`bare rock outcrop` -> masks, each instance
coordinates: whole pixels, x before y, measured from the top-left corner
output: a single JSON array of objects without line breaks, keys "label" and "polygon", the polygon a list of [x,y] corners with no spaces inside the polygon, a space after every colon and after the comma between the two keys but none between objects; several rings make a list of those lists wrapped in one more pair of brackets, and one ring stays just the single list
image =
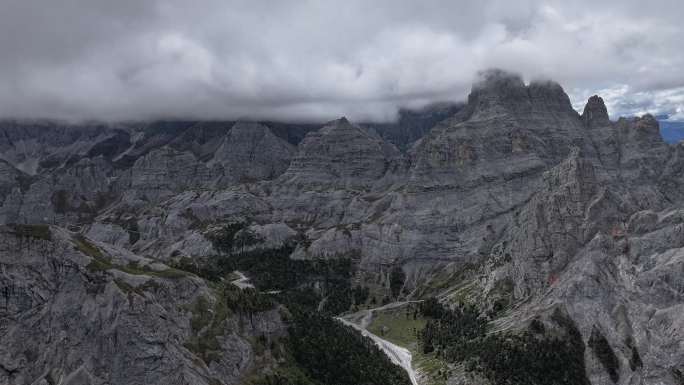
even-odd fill
[{"label": "bare rock outcrop", "polygon": [[259,123],[245,122],[237,122],[225,137],[214,154],[214,158],[209,164],[220,164],[227,175],[222,178],[231,184],[273,179],[285,172],[295,152],[294,146],[274,135],[269,128]]},{"label": "bare rock outcrop", "polygon": [[[0,227],[0,295],[0,337],[0,382],[7,385],[55,383],[68,385],[109,383],[114,384],[238,384],[253,366],[254,353],[247,337],[257,336],[283,334],[283,326],[277,311],[259,313],[244,327],[237,314],[230,313],[223,319],[217,319],[211,307],[219,298],[201,279],[106,244],[98,243],[59,228],[40,225],[14,225]],[[212,338],[223,352],[218,358],[211,358],[203,345],[193,342],[198,338]],[[203,333],[202,323],[212,324],[212,334]]]},{"label": "bare rock outcrop", "polygon": [[298,152],[279,182],[306,190],[321,189],[345,189],[349,190],[364,189],[369,189],[388,174],[394,171],[401,166],[401,153],[392,145],[382,140],[379,136],[351,123],[345,117],[329,123],[319,130],[308,134],[299,146]]}]

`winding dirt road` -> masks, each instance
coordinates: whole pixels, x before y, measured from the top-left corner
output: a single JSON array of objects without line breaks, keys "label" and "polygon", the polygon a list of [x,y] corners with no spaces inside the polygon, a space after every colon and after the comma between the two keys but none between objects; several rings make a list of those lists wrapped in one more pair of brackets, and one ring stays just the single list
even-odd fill
[{"label": "winding dirt road", "polygon": [[357,330],[363,335],[372,339],[376,344],[390,359],[394,363],[402,367],[408,374],[413,385],[419,385],[417,379],[417,375],[412,366],[412,353],[407,349],[399,346],[381,338],[367,330],[368,327],[372,321],[373,312],[390,309],[403,306],[409,303],[422,302],[420,301],[404,301],[391,303],[377,308],[365,310],[344,317],[337,317],[338,320],[344,324],[352,327]]},{"label": "winding dirt road", "polygon": [[230,283],[242,289],[249,288],[254,288],[254,285],[249,282],[249,278],[239,271],[234,271],[234,272],[239,278],[232,281]]}]

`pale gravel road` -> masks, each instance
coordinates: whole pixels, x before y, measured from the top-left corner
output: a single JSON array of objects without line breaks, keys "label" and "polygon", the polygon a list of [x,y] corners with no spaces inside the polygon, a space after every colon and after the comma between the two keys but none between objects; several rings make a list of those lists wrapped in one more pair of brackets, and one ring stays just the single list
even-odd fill
[{"label": "pale gravel road", "polygon": [[239,276],[239,278],[232,281],[230,283],[242,289],[249,288],[254,288],[254,285],[249,282],[249,278],[239,271],[235,271],[233,272]]},{"label": "pale gravel road", "polygon": [[372,320],[372,316],[373,312],[377,311],[390,309],[402,306],[408,303],[419,302],[422,301],[404,301],[391,303],[374,309],[364,310],[345,317],[354,320],[353,321],[340,317],[336,318],[344,324],[352,327],[357,330],[363,335],[372,339],[376,344],[390,359],[393,363],[402,367],[408,374],[413,385],[419,385],[417,379],[417,375],[412,366],[412,354],[408,349],[404,348],[385,340],[370,332],[366,329],[370,324]]}]

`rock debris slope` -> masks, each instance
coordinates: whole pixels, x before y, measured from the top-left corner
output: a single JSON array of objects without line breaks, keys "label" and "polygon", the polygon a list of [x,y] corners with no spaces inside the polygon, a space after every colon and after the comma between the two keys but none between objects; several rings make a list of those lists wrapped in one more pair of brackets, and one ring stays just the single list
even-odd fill
[{"label": "rock debris slope", "polygon": [[[549,81],[523,82],[518,76],[491,70],[474,86],[466,105],[451,108],[431,129],[411,143],[391,144],[370,125],[356,125],[343,118],[308,131],[300,143],[290,143],[266,124],[239,122],[233,125],[188,122],[60,128],[56,123],[4,122],[0,127],[0,219],[6,223],[51,224],[49,240],[17,235],[10,227],[3,230],[2,285],[4,304],[3,342],[0,354],[0,378],[56,376],[50,368],[58,366],[65,376],[97,376],[112,365],[132,365],[128,375],[135,376],[135,364],[155,356],[159,378],[176,373],[200,382],[212,371],[227,383],[234,383],[249,360],[249,345],[237,337],[223,357],[236,370],[224,372],[222,361],[209,368],[195,367],[180,342],[188,336],[188,321],[175,305],[191,303],[205,288],[194,278],[169,279],[150,277],[156,292],[132,297],[114,283],[119,278],[132,288],[144,284],[139,276],[122,273],[88,271],[89,256],[68,247],[76,236],[64,227],[83,234],[112,258],[173,262],[181,256],[199,260],[218,252],[211,240],[212,225],[242,222],[269,248],[297,242],[291,258],[351,258],[354,263],[354,284],[369,287],[375,293],[390,294],[390,273],[398,268],[403,272],[402,297],[438,296],[445,302],[468,299],[479,301],[487,311],[505,298],[504,311],[490,317],[497,330],[523,330],[532,319],[545,321],[559,307],[576,324],[585,345],[602,335],[618,365],[611,368],[588,347],[584,352],[587,378],[594,384],[684,383],[684,145],[663,143],[657,121],[650,115],[611,121],[601,97],[591,97],[580,116],[559,84]],[[75,353],[57,354],[63,338],[68,338]],[[43,365],[27,370],[26,361],[40,356]],[[87,336],[94,328],[107,331],[93,339]],[[45,337],[27,337],[37,327]],[[175,341],[170,345],[156,344],[160,339]],[[109,378],[110,383],[126,383],[125,379]]]},{"label": "rock debris slope", "polygon": [[[221,335],[201,338],[214,338],[215,347],[208,348],[196,343],[201,324],[193,310],[206,302],[209,306],[219,300],[202,280],[161,264],[86,238],[59,228],[42,225],[12,225],[0,227],[0,261],[2,265],[0,311],[2,342],[0,346],[0,382],[4,384],[191,384],[237,384],[242,376],[254,365],[254,354],[248,338],[265,333],[277,334],[284,332],[278,311],[259,312],[254,319],[246,321],[234,314],[223,314]],[[220,351],[221,355],[202,363],[197,357],[209,357],[209,349]]]}]

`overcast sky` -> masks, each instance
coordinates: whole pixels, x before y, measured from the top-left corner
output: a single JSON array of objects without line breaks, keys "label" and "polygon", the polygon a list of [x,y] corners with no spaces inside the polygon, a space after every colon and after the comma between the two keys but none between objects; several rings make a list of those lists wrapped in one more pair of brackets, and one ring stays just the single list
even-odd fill
[{"label": "overcast sky", "polygon": [[525,79],[552,78],[562,84],[579,110],[589,96],[597,92],[606,99],[611,117],[649,112],[670,114],[673,119],[684,120],[684,1],[572,1],[499,0],[453,1],[347,0],[343,1],[129,0],[0,0],[0,116],[75,119],[224,118],[329,119],[344,115],[356,120],[382,120],[394,118],[398,106],[418,106],[435,101],[465,99],[478,70],[496,67],[520,73]]}]

